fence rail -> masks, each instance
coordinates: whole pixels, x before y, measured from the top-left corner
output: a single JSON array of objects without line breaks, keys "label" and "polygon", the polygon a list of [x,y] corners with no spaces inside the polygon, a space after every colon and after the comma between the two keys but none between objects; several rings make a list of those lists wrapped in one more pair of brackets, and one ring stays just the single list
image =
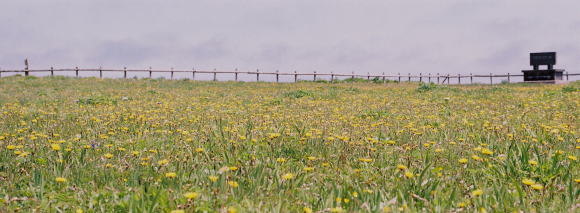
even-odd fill
[{"label": "fence rail", "polygon": [[[32,73],[49,72],[52,77],[55,73],[64,72],[75,72],[75,77],[79,77],[79,72],[98,72],[101,79],[104,72],[110,72],[123,73],[123,78],[127,78],[127,73],[133,73],[138,72],[145,73],[149,73],[149,78],[152,78],[153,73],[170,73],[170,78],[173,79],[175,73],[187,73],[191,74],[191,79],[195,80],[195,74],[213,74],[213,80],[217,82],[217,74],[234,74],[234,81],[239,81],[238,74],[256,75],[256,81],[260,81],[260,75],[271,75],[275,76],[276,82],[280,82],[279,76],[294,76],[294,82],[298,82],[299,76],[312,76],[314,81],[321,80],[320,77],[330,77],[330,81],[336,81],[338,77],[361,78],[372,79],[385,82],[388,80],[393,80],[397,82],[411,81],[430,82],[441,84],[450,84],[451,79],[456,79],[457,84],[462,84],[461,79],[469,79],[469,82],[463,82],[472,84],[475,78],[485,78],[490,84],[494,84],[493,78],[507,78],[508,83],[512,82],[512,77],[523,77],[523,74],[491,74],[487,75],[477,74],[475,75],[471,74],[467,75],[457,74],[430,74],[432,73],[415,75],[409,74],[406,75],[398,73],[397,75],[373,74],[368,73],[364,75],[352,73],[351,74],[337,73],[320,73],[314,72],[310,73],[286,72],[260,72],[259,70],[253,71],[239,71],[236,69],[233,71],[219,71],[215,69],[213,71],[203,70],[176,70],[172,69],[168,70],[150,69],[127,69],[126,67],[122,69],[86,68],[72,68],[56,69],[52,67],[48,69],[35,69],[13,70],[0,70],[0,78],[5,73],[23,73],[28,76]],[[566,73],[564,74],[565,80],[569,80],[569,76],[580,76],[580,73]]]}]

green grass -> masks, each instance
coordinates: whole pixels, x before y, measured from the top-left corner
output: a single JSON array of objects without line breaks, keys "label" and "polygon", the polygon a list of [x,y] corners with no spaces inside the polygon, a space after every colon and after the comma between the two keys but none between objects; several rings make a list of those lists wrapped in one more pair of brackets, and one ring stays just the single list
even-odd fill
[{"label": "green grass", "polygon": [[[373,84],[368,82],[342,82],[330,84],[303,82],[293,84],[178,81],[154,79],[38,78],[6,77],[0,80],[0,212],[31,211],[52,212],[166,212],[181,210],[187,212],[302,212],[310,209],[314,212],[446,212],[465,211],[514,212],[576,212],[580,201],[580,172],[578,162],[580,144],[578,83],[567,85],[531,85],[523,84],[450,86],[406,83]],[[194,198],[184,196],[188,192],[198,193]]]}]

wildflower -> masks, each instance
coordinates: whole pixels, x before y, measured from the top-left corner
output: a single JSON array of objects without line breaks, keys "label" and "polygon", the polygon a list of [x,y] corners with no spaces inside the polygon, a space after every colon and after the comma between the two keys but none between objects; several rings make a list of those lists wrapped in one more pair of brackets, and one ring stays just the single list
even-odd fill
[{"label": "wildflower", "polygon": [[286,162],[286,159],[284,158],[277,158],[276,161],[280,163],[282,163]]},{"label": "wildflower", "polygon": [[228,181],[228,185],[229,185],[234,188],[237,188],[239,186],[238,182],[234,181]]},{"label": "wildflower", "polygon": [[287,173],[283,175],[282,178],[282,179],[287,180],[293,179],[294,178],[294,174],[290,173]]},{"label": "wildflower", "polygon": [[63,177],[59,177],[55,178],[55,181],[61,183],[63,183],[67,181],[67,179]]},{"label": "wildflower", "polygon": [[484,160],[480,157],[476,155],[472,155],[471,158],[476,161],[481,161]]},{"label": "wildflower", "polygon": [[137,151],[133,151],[132,154],[134,156],[138,156],[139,154],[139,152]]},{"label": "wildflower", "polygon": [[313,213],[313,210],[312,209],[308,207],[304,207],[303,210],[304,213]]},{"label": "wildflower", "polygon": [[167,165],[169,162],[169,160],[165,159],[161,160],[160,160],[156,163],[159,164],[161,166]]},{"label": "wildflower", "polygon": [[306,158],[311,161],[312,161],[316,160],[316,157],[310,156]]},{"label": "wildflower", "polygon": [[483,190],[479,189],[472,191],[471,195],[474,197],[481,196],[484,192]]},{"label": "wildflower", "polygon": [[481,151],[482,154],[487,155],[492,155],[493,153],[494,152],[486,148],[483,148]]},{"label": "wildflower", "polygon": [[57,151],[61,150],[61,148],[59,144],[52,144],[51,146],[52,150]]},{"label": "wildflower", "polygon": [[331,208],[330,211],[331,212],[335,213],[339,213],[345,211],[341,208],[343,207],[333,207],[335,208]]},{"label": "wildflower", "polygon": [[114,166],[113,165],[109,163],[108,162],[105,166],[106,168],[110,168]]},{"label": "wildflower", "polygon": [[165,173],[165,177],[168,178],[174,178],[178,175],[177,174],[173,172],[168,172],[170,173]]},{"label": "wildflower", "polygon": [[309,172],[314,170],[314,168],[312,167],[306,167],[303,169],[305,172]]},{"label": "wildflower", "polygon": [[104,155],[105,158],[110,159],[113,157],[113,154],[107,153]]},{"label": "wildflower", "polygon": [[580,183],[580,179],[576,179],[574,180],[576,183]]},{"label": "wildflower", "polygon": [[534,181],[530,179],[523,179],[522,182],[524,184],[530,186],[536,183],[534,182],[536,181]]},{"label": "wildflower", "polygon": [[401,164],[399,164],[398,166],[397,164],[397,169],[401,171],[404,170],[408,169],[407,168],[407,167]]},{"label": "wildflower", "polygon": [[14,145],[8,145],[6,148],[9,150],[13,150],[17,147]]},{"label": "wildflower", "polygon": [[538,162],[534,160],[530,160],[528,161],[529,165],[534,166],[538,165]]},{"label": "wildflower", "polygon": [[531,185],[532,188],[536,190],[542,190],[543,188],[544,187],[540,184],[535,184]]},{"label": "wildflower", "polygon": [[414,174],[412,172],[406,171],[408,172],[404,172],[406,173],[404,174],[406,178],[410,178],[414,177]]},{"label": "wildflower", "polygon": [[183,210],[173,210],[169,213],[185,213],[185,211]]},{"label": "wildflower", "polygon": [[189,193],[185,193],[184,196],[186,198],[190,200],[195,199],[199,196],[199,193],[195,192],[187,192]]},{"label": "wildflower", "polygon": [[368,189],[364,189],[363,192],[368,193],[370,193],[368,194],[375,192],[372,190]]},{"label": "wildflower", "polygon": [[229,207],[227,210],[228,213],[237,213],[237,209],[234,207]]},{"label": "wildflower", "polygon": [[465,164],[468,162],[468,159],[464,158],[462,158],[458,160],[460,162],[458,163]]},{"label": "wildflower", "polygon": [[370,162],[372,162],[372,159],[370,158],[360,158],[359,161],[367,163]]},{"label": "wildflower", "polygon": [[209,178],[211,182],[216,182],[217,181],[219,177],[218,176],[214,176],[212,175],[207,178]]},{"label": "wildflower", "polygon": [[572,161],[576,161],[578,159],[574,156],[570,155],[569,157],[568,155],[568,159]]},{"label": "wildflower", "polygon": [[234,166],[230,167],[229,168],[230,171],[234,171],[238,170],[238,167]]},{"label": "wildflower", "polygon": [[388,213],[392,212],[392,210],[389,206],[385,206],[382,208],[382,212],[384,213]]},{"label": "wildflower", "polygon": [[196,147],[195,152],[200,153],[204,152],[205,150],[202,148],[197,148]]}]

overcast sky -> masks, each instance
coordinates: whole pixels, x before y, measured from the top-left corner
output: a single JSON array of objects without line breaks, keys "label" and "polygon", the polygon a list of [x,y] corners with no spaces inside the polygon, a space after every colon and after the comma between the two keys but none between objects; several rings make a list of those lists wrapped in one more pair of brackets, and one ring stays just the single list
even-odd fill
[{"label": "overcast sky", "polygon": [[396,1],[382,0],[187,0],[1,0],[0,5],[0,67],[4,69],[22,68],[24,58],[30,58],[31,68],[64,67],[106,67],[153,68],[206,69],[230,70],[237,67],[241,70],[290,71],[307,72],[313,71],[343,73],[383,73],[517,73],[529,67],[529,51],[558,51],[558,68],[565,68],[571,72],[580,73],[580,0],[549,1],[545,0],[403,0]]}]

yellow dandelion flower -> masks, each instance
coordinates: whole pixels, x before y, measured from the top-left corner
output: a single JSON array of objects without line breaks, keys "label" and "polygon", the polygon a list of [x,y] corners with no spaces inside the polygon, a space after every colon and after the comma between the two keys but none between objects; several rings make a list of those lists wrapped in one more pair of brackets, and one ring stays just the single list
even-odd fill
[{"label": "yellow dandelion flower", "polygon": [[52,150],[57,151],[61,150],[61,148],[59,144],[51,144],[51,146]]},{"label": "yellow dandelion flower", "polygon": [[282,178],[282,179],[287,180],[293,179],[295,175],[292,173],[287,173],[283,175]]},{"label": "yellow dandelion flower", "polygon": [[494,152],[486,148],[483,148],[481,151],[482,154],[487,155],[492,155]]},{"label": "yellow dandelion flower", "polygon": [[304,207],[303,210],[304,213],[313,213],[313,210],[312,209],[308,207]]},{"label": "yellow dandelion flower", "polygon": [[239,211],[234,207],[228,207],[227,212],[230,213],[236,213]]},{"label": "yellow dandelion flower", "polygon": [[205,149],[201,148],[197,148],[196,147],[195,152],[200,153],[205,152]]},{"label": "yellow dandelion flower", "polygon": [[286,159],[284,158],[277,158],[276,161],[280,163],[282,163],[286,162]]},{"label": "yellow dandelion flower", "polygon": [[186,198],[190,200],[195,199],[198,197],[199,197],[199,193],[195,192],[187,192],[189,193],[185,193],[184,196]]},{"label": "yellow dandelion flower", "polygon": [[54,179],[56,180],[54,181],[61,183],[67,182],[67,179],[63,177],[58,177]]},{"label": "yellow dandelion flower", "polygon": [[406,173],[404,174],[406,178],[410,178],[414,177],[414,174],[412,172],[406,171],[408,172],[404,172]]},{"label": "yellow dandelion flower", "polygon": [[407,166],[400,164],[398,166],[397,164],[397,169],[403,171],[401,170],[406,170],[407,168]]},{"label": "yellow dandelion flower", "polygon": [[360,158],[359,161],[364,162],[366,163],[371,162],[374,160],[370,158]]},{"label": "yellow dandelion flower", "polygon": [[464,158],[462,158],[458,160],[459,163],[464,164],[468,163],[468,159]]},{"label": "yellow dandelion flower", "polygon": [[185,213],[185,211],[183,210],[174,210],[170,211],[170,213]]},{"label": "yellow dandelion flower", "polygon": [[312,167],[306,167],[302,169],[306,172],[314,171],[313,170],[315,169]]},{"label": "yellow dandelion flower", "polygon": [[156,163],[159,164],[161,166],[167,165],[169,162],[169,160],[165,159],[161,160],[160,160]]},{"label": "yellow dandelion flower", "polygon": [[113,157],[113,154],[109,153],[106,153],[104,156],[105,158],[110,159]]},{"label": "yellow dandelion flower", "polygon": [[207,178],[209,178],[211,182],[215,182],[220,178],[218,176],[214,176],[212,175]]},{"label": "yellow dandelion flower", "polygon": [[572,161],[576,161],[578,159],[574,156],[570,155],[569,157],[568,155],[568,159]]},{"label": "yellow dandelion flower", "polygon": [[524,184],[530,186],[536,183],[534,182],[536,181],[534,181],[530,179],[523,179],[522,182]]},{"label": "yellow dandelion flower", "polygon": [[335,208],[331,208],[330,211],[330,212],[337,213],[344,212],[344,211],[342,207],[333,207]]},{"label": "yellow dandelion flower", "polygon": [[531,185],[532,188],[536,190],[542,190],[543,188],[544,187],[540,184],[535,184]]},{"label": "yellow dandelion flower", "polygon": [[165,173],[165,177],[168,178],[173,178],[177,177],[177,174],[173,172],[168,172],[170,173]]},{"label": "yellow dandelion flower", "polygon": [[481,196],[484,192],[483,190],[479,189],[472,191],[471,195],[474,197]]},{"label": "yellow dandelion flower", "polygon": [[234,181],[228,181],[228,185],[229,185],[234,188],[237,188],[239,186],[238,182]]},{"label": "yellow dandelion flower", "polygon": [[528,161],[529,165],[534,166],[538,165],[538,162],[534,160],[530,160]]}]

